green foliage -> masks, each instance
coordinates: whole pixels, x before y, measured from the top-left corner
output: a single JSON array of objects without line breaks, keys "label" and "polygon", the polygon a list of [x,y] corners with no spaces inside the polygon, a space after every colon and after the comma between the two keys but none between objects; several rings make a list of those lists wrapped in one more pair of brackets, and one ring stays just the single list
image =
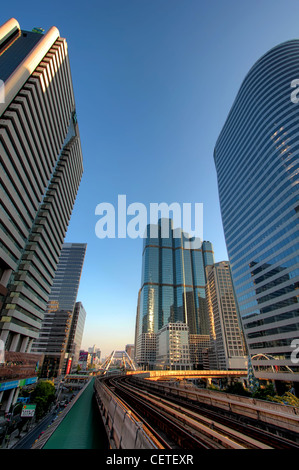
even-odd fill
[{"label": "green foliage", "polygon": [[219,391],[219,387],[215,385],[212,383],[207,387],[207,389]]},{"label": "green foliage", "polygon": [[273,396],[269,396],[266,398],[270,401],[277,402],[281,404],[285,404],[299,408],[299,400],[296,396],[289,392],[286,392],[283,396],[279,396],[277,395]]},{"label": "green foliage", "polygon": [[52,381],[42,381],[38,383],[31,395],[31,401],[37,405],[36,410],[36,415],[37,419],[39,419],[46,414],[54,400],[55,400],[55,387]]},{"label": "green foliage", "polygon": [[252,395],[253,398],[265,400],[269,399],[269,397],[274,397],[275,395],[275,389],[273,385],[274,384],[270,384],[263,388],[259,387]]},{"label": "green foliage", "polygon": [[226,388],[225,392],[228,393],[244,396],[251,396],[251,393],[245,389],[242,383],[238,382],[235,382],[231,384]]}]

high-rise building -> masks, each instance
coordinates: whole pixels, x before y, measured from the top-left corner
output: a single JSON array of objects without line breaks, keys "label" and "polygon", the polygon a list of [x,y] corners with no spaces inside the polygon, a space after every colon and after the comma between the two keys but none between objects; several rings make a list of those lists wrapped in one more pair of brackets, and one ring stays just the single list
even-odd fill
[{"label": "high-rise building", "polygon": [[[209,329],[205,293],[205,266],[214,262],[213,248],[211,242],[191,243],[191,238],[179,228],[173,229],[173,221],[169,219],[160,219],[157,226],[147,225],[147,236],[144,240],[142,272],[142,283],[138,298],[135,339],[135,356],[137,364],[151,364],[155,354],[149,348],[151,359],[145,355],[145,340],[148,346],[153,342],[153,335],[168,323],[185,322],[188,326],[190,334],[208,334]],[[168,229],[168,237],[162,232],[163,227]],[[158,236],[153,238],[153,233]]]},{"label": "high-rise building", "polygon": [[88,348],[88,353],[86,366],[90,368],[96,368],[100,365],[101,351],[100,349],[95,346],[97,345],[93,345],[93,346]]},{"label": "high-rise building", "polygon": [[134,344],[128,344],[125,346],[125,350],[129,357],[133,360],[134,360],[135,353],[135,349]]},{"label": "high-rise building", "polygon": [[298,148],[299,140],[297,131],[299,105],[293,95],[293,80],[298,79],[299,59],[299,40],[290,40],[271,49],[256,62],[245,77],[216,143],[214,157],[217,173],[220,203],[224,231],[236,294],[239,306],[246,340],[254,373],[257,378],[270,380],[298,382],[299,378],[299,368],[292,356],[295,346],[294,342],[299,336],[299,314],[298,291],[299,284],[298,201]]},{"label": "high-rise building", "polygon": [[[82,175],[83,169],[81,148],[66,39],[61,38],[56,27],[52,27],[47,33],[23,31],[15,19],[11,19],[0,27],[0,75],[1,85],[0,116],[1,214],[0,241],[0,339],[5,343],[6,359],[11,362],[25,363],[35,361],[37,356],[30,353],[33,342],[39,335],[61,249]],[[6,408],[18,398],[13,385],[7,398],[2,396],[2,403]],[[21,366],[14,371],[15,382],[25,368]],[[0,369],[0,382],[8,381],[1,376],[4,369]],[[18,360],[13,356],[18,353]]]},{"label": "high-rise building", "polygon": [[[214,352],[210,359],[210,365],[212,369],[221,370],[238,370],[247,369],[248,364],[246,347],[240,322],[238,306],[235,296],[231,275],[229,263],[226,261],[222,261],[206,268],[207,276],[206,293],[208,310],[210,323],[210,340],[212,348]],[[212,356],[217,360],[212,365]]]},{"label": "high-rise building", "polygon": [[209,364],[211,354],[210,349],[210,335],[206,335],[190,334],[189,337],[189,341],[190,361],[193,369],[195,370],[210,369]]},{"label": "high-rise building", "polygon": [[39,337],[35,341],[32,348],[33,351],[44,355],[44,358],[41,370],[41,377],[55,377],[70,372],[73,359],[73,341],[78,327],[78,335],[82,337],[82,323],[85,318],[85,311],[82,305],[78,305],[77,313],[80,314],[80,322],[78,323],[79,316],[75,312],[76,302],[87,245],[84,243],[64,243],[61,252],[47,307]]},{"label": "high-rise building", "polygon": [[80,302],[76,302],[73,314],[69,336],[67,349],[66,351],[68,356],[68,360],[72,371],[76,371],[78,365],[81,346],[84,330],[86,316],[86,312],[82,303]]},{"label": "high-rise building", "polygon": [[147,370],[155,368],[156,362],[156,333],[142,333],[137,336],[135,350],[135,362],[142,367]]},{"label": "high-rise building", "polygon": [[189,329],[187,324],[182,322],[178,322],[174,323],[169,323],[163,326],[158,332],[156,336],[156,364],[158,369],[167,370],[191,370],[191,366],[189,346]]}]

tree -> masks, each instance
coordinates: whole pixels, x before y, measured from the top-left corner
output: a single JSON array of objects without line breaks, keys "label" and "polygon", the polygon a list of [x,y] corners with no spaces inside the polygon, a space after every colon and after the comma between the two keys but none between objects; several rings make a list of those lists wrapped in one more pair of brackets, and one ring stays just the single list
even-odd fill
[{"label": "tree", "polygon": [[31,399],[33,403],[36,403],[36,415],[37,419],[39,419],[46,414],[49,409],[51,404],[55,399],[55,387],[52,381],[47,380],[45,381],[40,381],[35,388],[31,395]]},{"label": "tree", "polygon": [[267,399],[271,401],[280,403],[281,404],[285,404],[299,408],[299,399],[294,395],[290,392],[286,392],[284,395],[280,396],[279,395],[271,396],[268,395]]},{"label": "tree", "polygon": [[275,395],[275,389],[272,383],[269,384],[263,388],[259,387],[252,395],[253,398],[265,400],[269,399],[269,397],[274,397]]},{"label": "tree", "polygon": [[244,396],[251,396],[251,393],[245,389],[242,383],[238,382],[234,382],[228,386],[225,391],[227,393],[229,393]]}]

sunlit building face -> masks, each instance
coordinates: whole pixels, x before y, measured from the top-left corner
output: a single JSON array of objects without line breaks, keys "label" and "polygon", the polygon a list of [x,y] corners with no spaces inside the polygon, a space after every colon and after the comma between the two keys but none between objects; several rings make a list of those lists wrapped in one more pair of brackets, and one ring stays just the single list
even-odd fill
[{"label": "sunlit building face", "polygon": [[[182,322],[187,324],[191,334],[208,334],[209,326],[205,300],[205,266],[214,262],[213,248],[211,242],[205,242],[198,248],[193,248],[191,244],[186,243],[190,238],[181,230],[173,230],[172,219],[160,219],[157,231],[151,230],[149,225],[147,231],[148,235],[144,240],[142,274],[142,283],[138,299],[136,326],[136,346],[137,360],[144,356],[141,350],[141,335],[155,334],[168,323]],[[167,223],[169,236],[163,236],[162,225]],[[157,232],[157,237],[153,238],[152,234]]]}]

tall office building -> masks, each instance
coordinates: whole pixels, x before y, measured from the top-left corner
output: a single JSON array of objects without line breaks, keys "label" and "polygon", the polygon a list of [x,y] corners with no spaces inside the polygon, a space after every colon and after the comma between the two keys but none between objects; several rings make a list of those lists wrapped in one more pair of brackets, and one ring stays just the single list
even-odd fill
[{"label": "tall office building", "polygon": [[[76,302],[87,245],[83,243],[64,243],[62,248],[49,299],[47,309],[39,336],[34,342],[32,349],[33,352],[44,354],[44,358],[41,370],[41,377],[56,377],[69,372],[73,358],[71,354],[72,350],[72,341],[73,337],[71,331],[75,331],[78,325],[77,321],[78,317],[75,311]],[[81,317],[84,316],[84,312],[81,308]]]},{"label": "tall office building", "polygon": [[299,69],[299,40],[291,40],[275,47],[262,56],[252,67],[243,82],[216,143],[214,157],[217,173],[222,219],[234,285],[240,309],[244,330],[254,372],[257,378],[281,381],[299,382],[299,367],[291,356],[295,346],[293,340],[299,338],[298,289],[299,285],[298,200],[298,118],[299,106],[290,94],[295,91],[291,85],[294,79],[298,79]]},{"label": "tall office building", "polygon": [[[6,359],[11,362],[17,361],[21,364],[30,361],[38,362],[33,354],[29,355],[34,340],[38,337],[42,323],[57,264],[83,171],[82,156],[66,39],[60,38],[58,28],[52,27],[45,35],[39,32],[23,31],[15,19],[11,19],[0,27],[0,73],[1,85],[0,114],[1,216],[0,239],[0,339],[5,343]],[[16,380],[25,368],[21,366],[13,372],[15,379],[6,407],[17,398],[13,387],[18,387]],[[0,382],[4,381],[0,369]],[[18,359],[13,358],[18,353]]]},{"label": "tall office building", "polygon": [[197,370],[210,369],[211,356],[212,352],[210,346],[210,335],[189,334],[189,345],[191,368]]},{"label": "tall office building", "polygon": [[187,324],[182,322],[177,322],[175,323],[168,323],[159,330],[156,336],[156,368],[164,370],[188,370],[192,369],[190,357],[189,344],[189,329]]},{"label": "tall office building", "polygon": [[[248,364],[246,347],[240,322],[238,305],[236,301],[229,264],[227,261],[222,261],[206,268],[207,276],[206,292],[207,302],[210,324],[210,339],[211,345],[215,352],[211,356],[210,363],[211,369],[222,370],[238,370],[247,369]],[[212,362],[212,357],[216,358],[213,365]]]},{"label": "tall office building", "polygon": [[81,346],[83,336],[86,317],[86,312],[82,303],[80,302],[76,302],[72,319],[70,331],[68,340],[67,351],[66,351],[68,359],[67,358],[68,363],[66,373],[70,371],[76,371],[78,366]]},{"label": "tall office building", "polygon": [[129,356],[133,361],[134,359],[135,353],[135,349],[134,344],[127,344],[125,347],[125,351]]},{"label": "tall office building", "polygon": [[[140,364],[152,364],[154,356],[154,342],[153,335],[168,323],[183,322],[187,324],[190,334],[208,334],[209,329],[205,295],[205,266],[214,263],[214,256],[211,242],[203,242],[200,248],[195,248],[196,245],[190,242],[190,237],[180,229],[173,229],[172,219],[160,219],[157,228],[157,235],[155,239],[152,235],[155,230],[151,230],[151,226],[147,226],[147,236],[144,240],[142,272],[142,283],[138,298],[135,339],[135,346],[136,361]],[[168,230],[168,236],[164,236],[163,227]],[[144,352],[147,347],[151,361]]]}]

